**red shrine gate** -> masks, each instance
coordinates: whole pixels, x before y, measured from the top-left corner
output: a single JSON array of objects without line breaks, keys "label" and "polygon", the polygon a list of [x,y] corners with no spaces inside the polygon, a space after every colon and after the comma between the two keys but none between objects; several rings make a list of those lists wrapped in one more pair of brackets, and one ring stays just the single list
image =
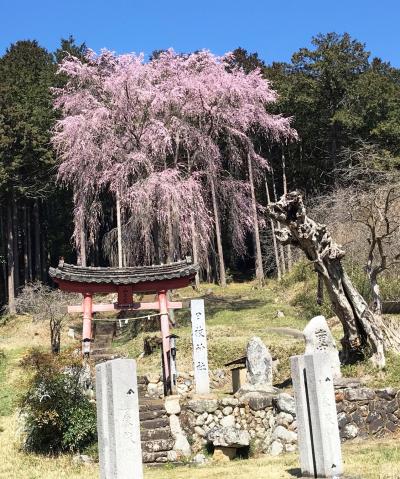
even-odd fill
[{"label": "red shrine gate", "polygon": [[[168,393],[171,389],[172,381],[170,366],[170,323],[168,310],[182,308],[182,302],[169,302],[168,297],[168,290],[183,288],[193,283],[199,266],[192,263],[189,257],[187,260],[165,265],[117,268],[111,267],[84,267],[67,264],[61,261],[57,268],[49,268],[49,274],[62,290],[70,292],[81,293],[83,297],[82,305],[68,307],[68,313],[83,312],[82,349],[84,356],[89,356],[92,337],[93,312],[135,311],[154,310],[159,311],[161,328],[164,388]],[[93,297],[94,293],[117,293],[118,298],[116,303],[107,303],[93,304]],[[155,293],[158,301],[152,302],[133,302],[133,293]]]}]

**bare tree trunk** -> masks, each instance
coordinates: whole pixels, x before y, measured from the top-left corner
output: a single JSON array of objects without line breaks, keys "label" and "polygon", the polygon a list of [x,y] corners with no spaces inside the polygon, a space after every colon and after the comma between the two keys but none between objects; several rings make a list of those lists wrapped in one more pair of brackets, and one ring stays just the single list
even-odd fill
[{"label": "bare tree trunk", "polygon": [[[282,276],[281,269],[279,254],[278,250],[277,241],[275,233],[275,226],[274,221],[271,217],[270,219],[270,223],[272,236],[274,252],[275,259],[277,271],[278,280],[280,281]],[[269,188],[268,187],[267,179],[265,179],[265,184],[267,199],[267,205],[270,205],[271,201],[270,200]]]},{"label": "bare tree trunk", "polygon": [[344,334],[342,341],[344,362],[350,362],[363,356],[371,347],[373,363],[382,368],[385,366],[384,347],[400,351],[400,337],[398,331],[393,329],[392,325],[384,323],[381,316],[373,314],[365,300],[356,289],[343,269],[341,261],[345,254],[332,239],[325,225],[317,223],[307,216],[301,195],[295,191],[283,196],[280,201],[268,207],[268,215],[285,225],[286,228],[276,231],[278,240],[285,244],[290,244],[300,248],[314,265],[315,269],[322,277],[334,311],[342,323]]},{"label": "bare tree trunk", "polygon": [[210,176],[210,180],[212,199],[213,208],[215,225],[215,229],[217,248],[218,255],[219,277],[219,282],[222,287],[226,287],[227,283],[226,282],[226,277],[224,259],[222,244],[220,224],[218,208],[214,180],[212,176]]},{"label": "bare tree trunk", "polygon": [[[198,254],[197,237],[193,215],[191,215],[191,226],[192,246],[193,262],[198,265]],[[200,283],[199,272],[197,272],[195,278],[195,285],[197,291],[200,287]]]},{"label": "bare tree trunk", "polygon": [[28,220],[27,207],[26,203],[23,207],[23,238],[24,240],[23,244],[24,248],[23,247],[24,267],[24,282],[25,286],[30,280],[29,269],[29,264],[28,241]]},{"label": "bare tree trunk", "polygon": [[[7,210],[7,274],[8,296],[8,309],[11,315],[16,313],[15,296],[15,289],[14,278],[15,274],[14,251],[14,230],[12,222],[12,204]],[[12,194],[11,199],[13,203],[14,197]]]},{"label": "bare tree trunk", "polygon": [[[278,244],[279,249],[281,266],[281,273],[284,274],[286,273],[286,264],[285,257],[284,248],[283,244],[279,242],[279,246]],[[273,190],[274,200],[276,203],[278,199],[277,194],[276,187],[273,169],[272,172],[272,184]],[[277,225],[280,230],[281,226],[278,220]]]},{"label": "bare tree trunk", "polygon": [[19,269],[19,226],[18,207],[17,200],[14,193],[12,196],[12,216],[13,238],[14,264],[14,288],[16,292],[20,286]]},{"label": "bare tree trunk", "polygon": [[259,230],[258,218],[257,209],[257,203],[255,193],[253,171],[253,167],[250,153],[248,156],[248,170],[250,187],[252,206],[253,219],[254,229],[254,238],[256,257],[255,266],[256,278],[260,286],[264,285],[264,275],[262,259],[261,244]]},{"label": "bare tree trunk", "polygon": [[80,265],[84,267],[88,266],[87,265],[86,244],[86,233],[84,224],[82,223],[80,226]]},{"label": "bare tree trunk", "polygon": [[[286,162],[283,145],[282,147],[282,153],[281,157],[282,169],[282,178],[284,195],[286,195],[288,191],[287,188],[286,167]],[[286,247],[287,259],[287,266],[289,272],[292,268],[292,257],[291,246],[289,243]]]},{"label": "bare tree trunk", "polygon": [[35,198],[33,208],[34,227],[35,249],[35,280],[41,280],[41,248],[40,241],[41,237],[40,232],[40,221],[39,200]]},{"label": "bare tree trunk", "polygon": [[51,350],[52,354],[56,354],[55,355],[60,353],[61,333],[61,324],[58,320],[51,319],[50,322],[50,328],[51,346]]},{"label": "bare tree trunk", "polygon": [[121,217],[121,210],[120,203],[119,194],[117,194],[116,199],[116,205],[117,227],[117,233],[118,255],[118,267],[121,268],[123,267],[123,259],[122,238]]}]

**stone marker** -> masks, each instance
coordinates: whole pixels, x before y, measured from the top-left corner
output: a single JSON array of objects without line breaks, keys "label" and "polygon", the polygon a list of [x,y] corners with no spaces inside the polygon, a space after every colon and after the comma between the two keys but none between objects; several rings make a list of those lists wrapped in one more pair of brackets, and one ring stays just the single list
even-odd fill
[{"label": "stone marker", "polygon": [[138,394],[136,368],[136,362],[131,359],[116,359],[96,365],[96,388],[97,418],[99,449],[100,475],[101,479],[143,479],[143,473],[139,413]]},{"label": "stone marker", "polygon": [[210,390],[209,371],[208,364],[207,340],[205,322],[204,299],[198,299],[196,300],[191,300],[191,311],[192,333],[193,361],[195,385],[196,394],[209,394]]},{"label": "stone marker", "polygon": [[306,345],[305,354],[323,353],[327,353],[329,357],[328,361],[331,365],[333,375],[335,379],[341,377],[339,355],[334,338],[331,333],[328,325],[324,316],[317,316],[311,319],[303,331]]},{"label": "stone marker", "polygon": [[328,478],[340,476],[343,472],[340,440],[336,409],[332,370],[329,360],[329,353],[316,353],[311,355],[295,356],[291,358],[292,379],[295,393],[298,440],[301,468],[303,477],[315,477]]}]

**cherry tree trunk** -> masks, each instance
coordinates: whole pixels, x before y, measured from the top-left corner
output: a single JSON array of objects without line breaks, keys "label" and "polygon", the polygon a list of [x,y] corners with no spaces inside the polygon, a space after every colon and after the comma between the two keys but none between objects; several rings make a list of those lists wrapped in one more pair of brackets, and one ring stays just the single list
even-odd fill
[{"label": "cherry tree trunk", "polygon": [[372,303],[371,308],[376,315],[382,315],[382,301],[380,289],[377,279],[379,272],[378,270],[372,269],[372,271],[367,270],[367,272],[371,288],[372,299]]},{"label": "cherry tree trunk", "polygon": [[373,363],[382,368],[385,366],[385,349],[393,349],[400,352],[400,335],[390,323],[385,323],[380,315],[374,314],[364,299],[354,286],[343,268],[341,261],[345,253],[333,240],[325,225],[316,222],[307,216],[305,207],[300,193],[294,191],[282,196],[278,202],[268,205],[268,216],[280,222],[285,227],[276,231],[277,238],[284,245],[290,244],[301,249],[309,260],[313,263],[315,271],[322,277],[325,288],[332,304],[333,310],[342,323],[344,334],[342,341],[342,361],[348,363],[368,355],[372,356]]},{"label": "cherry tree trunk", "polygon": [[251,194],[252,210],[253,218],[254,232],[255,256],[255,265],[256,279],[260,285],[264,285],[264,275],[262,259],[261,244],[259,230],[258,218],[257,209],[257,205],[255,193],[253,173],[253,167],[250,154],[248,157],[248,169],[250,189]]},{"label": "cherry tree trunk", "polygon": [[[191,230],[192,244],[192,248],[193,262],[197,265],[199,260],[198,255],[197,236],[196,232],[194,218],[192,213],[191,218]],[[199,272],[197,272],[195,278],[195,284],[196,290],[199,290],[200,286],[200,281]]]},{"label": "cherry tree trunk", "polygon": [[[270,222],[272,237],[274,252],[275,259],[277,271],[277,274],[278,280],[281,280],[282,275],[281,271],[281,267],[278,249],[277,241],[275,233],[275,225],[274,220],[270,217]],[[267,199],[267,205],[271,204],[269,190],[267,180],[265,180],[265,184]]]},{"label": "cherry tree trunk", "polygon": [[222,287],[227,287],[226,278],[224,258],[222,244],[220,223],[219,216],[217,200],[216,195],[214,179],[211,176],[210,180],[212,199],[215,227],[215,232],[217,247],[218,262],[219,272],[219,282]]}]

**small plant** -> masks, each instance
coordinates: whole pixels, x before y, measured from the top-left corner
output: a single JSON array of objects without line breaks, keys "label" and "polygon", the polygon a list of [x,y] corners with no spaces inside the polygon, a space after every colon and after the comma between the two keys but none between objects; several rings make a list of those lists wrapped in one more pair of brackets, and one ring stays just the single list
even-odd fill
[{"label": "small plant", "polygon": [[84,370],[80,361],[71,357],[69,353],[63,353],[62,357],[55,359],[52,355],[33,350],[22,362],[22,366],[33,370],[33,375],[28,389],[21,401],[21,413],[25,426],[25,437],[24,446],[26,450],[41,453],[52,454],[63,451],[80,451],[89,446],[96,440],[96,415],[94,406],[85,396],[82,384]]}]

